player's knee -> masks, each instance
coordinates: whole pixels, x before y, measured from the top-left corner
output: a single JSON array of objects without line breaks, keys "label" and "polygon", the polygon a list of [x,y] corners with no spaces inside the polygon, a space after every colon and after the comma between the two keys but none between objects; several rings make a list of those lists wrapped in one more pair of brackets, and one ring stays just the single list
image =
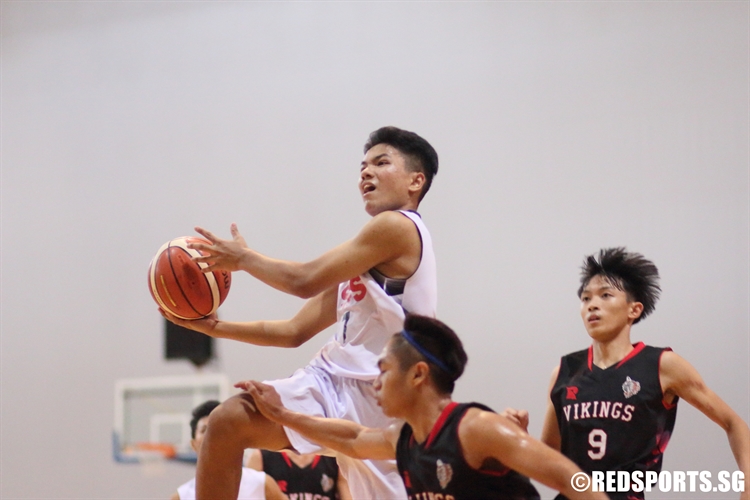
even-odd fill
[{"label": "player's knee", "polygon": [[256,426],[252,424],[257,420],[259,414],[255,409],[251,399],[243,393],[228,399],[210,413],[208,430],[214,437],[225,436],[230,439],[236,440],[241,437],[251,435],[252,431]]}]

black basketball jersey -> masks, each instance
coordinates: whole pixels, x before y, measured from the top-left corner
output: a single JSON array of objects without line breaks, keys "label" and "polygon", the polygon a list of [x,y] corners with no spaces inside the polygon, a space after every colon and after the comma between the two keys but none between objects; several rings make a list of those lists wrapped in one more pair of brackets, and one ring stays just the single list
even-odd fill
[{"label": "black basketball jersey", "polygon": [[[665,404],[659,377],[659,366],[662,353],[670,348],[657,348],[638,343],[626,357],[616,364],[602,370],[593,363],[593,347],[562,357],[558,377],[551,391],[551,399],[555,409],[561,437],[561,452],[587,473],[594,471],[661,471],[663,455],[674,427],[677,405],[677,398],[670,404]],[[621,494],[610,494],[611,498],[643,499],[643,493],[629,492]]]},{"label": "black basketball jersey", "polygon": [[261,450],[264,472],[276,480],[281,490],[292,500],[331,500],[338,498],[337,491],[339,469],[335,458],[324,456],[316,456],[312,463],[306,467],[301,468],[294,463],[285,452],[274,452]]},{"label": "black basketball jersey", "polygon": [[444,409],[424,443],[417,443],[413,436],[412,428],[407,424],[403,425],[397,444],[396,455],[398,470],[403,480],[410,500],[483,500],[502,499],[506,500],[539,499],[539,493],[526,477],[498,463],[494,467],[478,470],[473,468],[465,461],[459,441],[458,432],[459,425],[466,412],[471,408],[478,408],[487,411],[494,411],[485,406],[477,403],[467,403],[463,404],[451,403]]}]

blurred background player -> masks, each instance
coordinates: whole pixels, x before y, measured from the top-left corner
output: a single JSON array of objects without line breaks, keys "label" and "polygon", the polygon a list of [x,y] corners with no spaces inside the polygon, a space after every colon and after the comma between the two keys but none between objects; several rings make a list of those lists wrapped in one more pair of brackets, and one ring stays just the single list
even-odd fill
[{"label": "blurred background player", "polygon": [[[659,348],[631,342],[631,327],[654,311],[660,291],[658,270],[654,264],[638,253],[628,252],[623,248],[608,248],[585,258],[578,292],[584,325],[593,342],[590,348],[563,356],[551,377],[548,407],[542,431],[542,441],[569,457],[585,471],[661,471],[663,456],[674,426],[678,401],[681,397],[724,429],[739,469],[745,474],[745,489],[740,498],[748,499],[748,476],[750,472],[750,431],[746,423],[718,396],[708,388],[695,368],[669,348]],[[611,499],[631,500],[644,498],[644,491],[610,492]],[[529,423],[527,412],[508,409],[505,413],[523,426]]]},{"label": "blurred background player", "polygon": [[[360,165],[359,190],[367,213],[372,217],[356,236],[308,263],[298,263],[269,258],[249,249],[235,224],[231,225],[232,240],[224,240],[201,228],[195,229],[212,243],[190,245],[208,254],[194,260],[211,264],[203,270],[245,271],[275,289],[309,299],[293,319],[282,321],[259,321],[240,323],[218,321],[215,315],[202,320],[184,321],[162,311],[168,320],[214,337],[227,338],[264,346],[297,347],[328,327],[337,323],[335,335],[308,365],[288,378],[272,382],[286,405],[307,414],[348,419],[372,427],[387,427],[391,422],[376,404],[372,382],[377,377],[376,360],[393,332],[402,329],[404,310],[429,316],[435,316],[437,293],[435,261],[430,234],[416,211],[438,169],[438,155],[432,146],[418,134],[393,127],[384,127],[371,133],[364,147],[365,155]],[[202,448],[197,473],[197,493],[199,500],[233,500],[237,495],[244,448],[256,448],[273,450],[292,449],[301,454],[321,452],[320,446],[254,412],[249,396],[245,394],[227,400],[211,415],[211,423]],[[399,499],[407,497],[393,461],[362,461],[341,457],[339,464],[355,499]]]},{"label": "blurred background player", "polygon": [[392,336],[378,361],[379,375],[375,382],[378,401],[386,415],[404,420],[385,429],[368,428],[354,422],[310,416],[284,408],[273,386],[252,381],[241,382],[236,385],[249,391],[259,410],[269,418],[304,434],[312,440],[341,453],[360,458],[395,458],[409,497],[414,500],[440,499],[538,499],[540,495],[524,474],[575,498],[604,500],[606,495],[589,491],[579,493],[572,489],[571,478],[581,470],[571,461],[529,435],[509,420],[478,403],[459,404],[450,399],[456,381],[462,374],[467,360],[461,341],[451,329],[436,319],[410,315],[406,319],[403,331]]},{"label": "blurred background player", "polygon": [[295,453],[277,452],[265,450],[253,450],[247,462],[247,467],[264,472],[275,480],[281,490],[292,500],[305,500],[311,498],[318,500],[352,500],[345,478],[340,474],[336,458],[322,455],[312,454],[299,455]]},{"label": "blurred background player", "polygon": [[[237,500],[289,500],[271,476],[253,469],[243,467],[241,477],[239,492]],[[210,400],[193,409],[191,423],[191,446],[197,454],[201,447],[207,428],[210,414],[220,403],[214,400]],[[171,500],[195,500],[195,477],[179,487],[175,493],[171,496]]]}]

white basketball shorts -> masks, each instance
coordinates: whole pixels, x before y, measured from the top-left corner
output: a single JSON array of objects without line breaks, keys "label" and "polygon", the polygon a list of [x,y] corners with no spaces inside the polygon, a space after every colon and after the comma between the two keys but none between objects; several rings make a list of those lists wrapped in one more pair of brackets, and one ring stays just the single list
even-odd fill
[{"label": "white basketball shorts", "polygon": [[[372,428],[385,428],[397,421],[385,416],[376,401],[372,382],[332,375],[316,367],[308,366],[298,370],[289,378],[265,382],[277,390],[285,407],[298,412],[309,415],[350,420]],[[337,460],[342,473],[346,477],[354,500],[406,500],[407,495],[394,460],[359,460],[337,454]],[[294,449],[300,454],[315,453],[327,453],[322,447],[308,440],[294,430],[283,428]]]}]

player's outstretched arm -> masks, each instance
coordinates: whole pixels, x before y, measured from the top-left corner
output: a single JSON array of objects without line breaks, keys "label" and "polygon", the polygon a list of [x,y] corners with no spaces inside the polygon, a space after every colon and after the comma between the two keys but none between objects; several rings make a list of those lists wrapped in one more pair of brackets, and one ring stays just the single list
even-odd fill
[{"label": "player's outstretched arm", "polygon": [[288,320],[241,322],[232,322],[220,321],[215,314],[203,319],[193,320],[182,320],[160,309],[160,313],[168,320],[183,327],[200,332],[215,338],[225,338],[262,346],[287,347],[296,347],[302,344],[329,326],[336,322],[336,304],[337,288],[333,287],[308,300],[294,317]]},{"label": "player's outstretched arm", "polygon": [[376,266],[393,261],[406,255],[413,255],[415,266],[418,262],[421,250],[421,242],[418,231],[412,221],[400,213],[387,211],[374,216],[354,238],[336,247],[310,262],[300,263],[270,258],[248,248],[236,225],[231,225],[232,240],[223,240],[204,228],[195,227],[196,231],[209,240],[211,245],[196,243],[188,245],[209,254],[203,257],[193,258],[197,262],[209,263],[204,272],[220,269],[231,271],[243,270],[265,283],[283,292],[304,298],[310,298],[333,286],[357,276]]},{"label": "player's outstretched arm", "polygon": [[745,487],[741,499],[750,499],[750,429],[737,413],[707,386],[695,368],[683,358],[671,351],[664,351],[661,357],[660,364],[660,379],[663,392],[666,398],[680,397],[699,410],[725,430],[732,451],[738,466],[745,476]]},{"label": "player's outstretched arm", "polygon": [[319,445],[358,459],[395,459],[396,444],[401,426],[395,425],[385,429],[368,428],[353,422],[345,420],[310,416],[289,410],[284,407],[278,394],[272,386],[255,381],[242,381],[234,386],[245,390],[252,396],[257,408],[266,418],[298,432]]},{"label": "player's outstretched arm", "polygon": [[567,497],[573,500],[577,499],[606,500],[607,496],[603,493],[589,490],[579,492],[572,488],[571,481],[574,475],[582,472],[573,462],[559,453],[532,437],[525,431],[503,416],[476,408],[472,408],[466,414],[459,427],[459,439],[467,462],[476,469],[480,469],[487,461],[494,460],[520,473],[538,481],[562,493]]}]

